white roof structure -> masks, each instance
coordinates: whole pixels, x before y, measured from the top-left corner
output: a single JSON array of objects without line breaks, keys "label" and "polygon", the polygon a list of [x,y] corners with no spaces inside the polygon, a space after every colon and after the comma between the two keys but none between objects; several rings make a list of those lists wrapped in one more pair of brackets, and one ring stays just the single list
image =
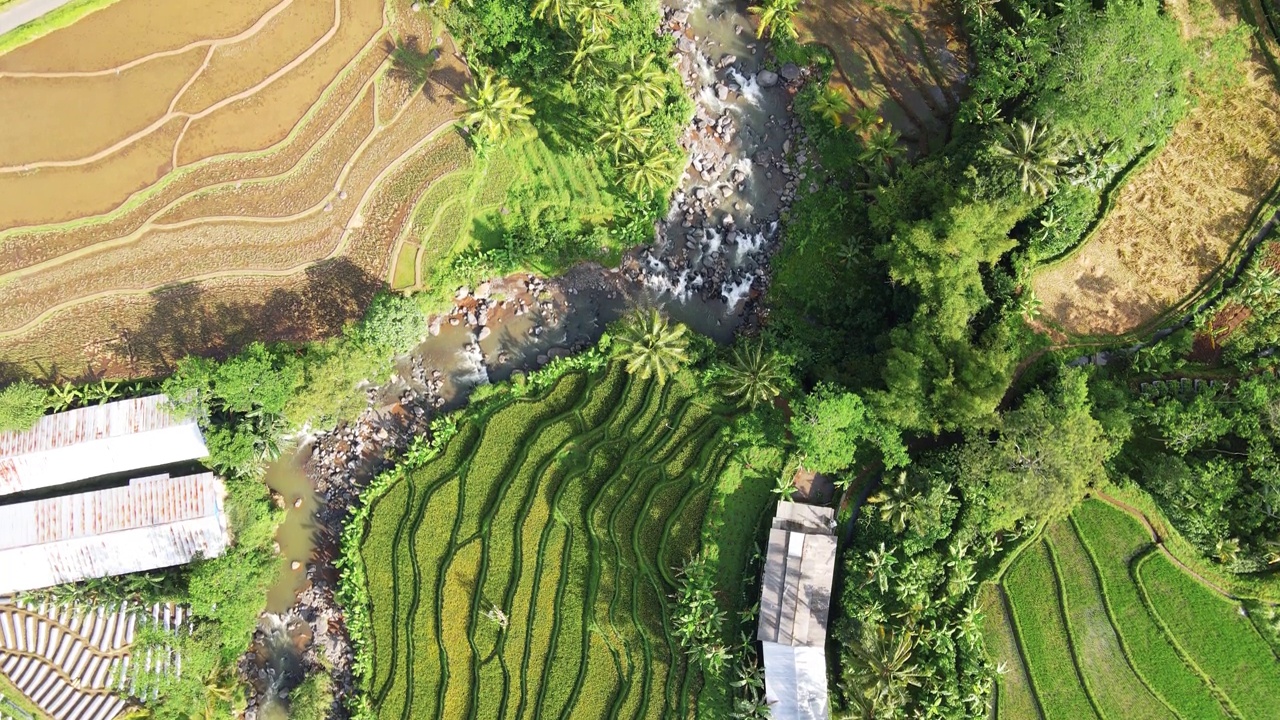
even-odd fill
[{"label": "white roof structure", "polygon": [[55,486],[97,477],[196,460],[208,456],[208,451],[195,418],[178,420],[171,413],[165,395],[154,395],[72,410],[44,417],[29,431],[0,433],[0,496]]},{"label": "white roof structure", "polygon": [[88,579],[182,565],[200,556],[207,558],[222,555],[229,543],[227,520],[224,510],[225,488],[213,474],[207,473],[172,479],[166,475],[134,480],[128,486],[9,505],[0,506],[0,595]]},{"label": "white roof structure", "polygon": [[778,506],[771,528],[763,578],[757,639],[763,644],[766,697],[773,720],[827,720],[829,715],[826,664],[824,647],[832,593],[832,579],[836,558],[836,540],[833,533],[835,510],[781,501]]}]

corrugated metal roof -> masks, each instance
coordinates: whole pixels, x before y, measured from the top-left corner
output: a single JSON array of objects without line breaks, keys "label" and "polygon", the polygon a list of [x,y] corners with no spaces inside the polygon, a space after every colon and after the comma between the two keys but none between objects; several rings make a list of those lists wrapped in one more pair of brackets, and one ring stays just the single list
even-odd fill
[{"label": "corrugated metal roof", "polygon": [[208,452],[194,418],[178,419],[171,414],[165,395],[154,395],[72,410],[44,417],[30,431],[0,433],[0,495],[9,494],[59,485],[100,476],[194,460],[207,456]]},{"label": "corrugated metal roof", "polygon": [[[827,512],[810,512],[792,503],[780,502],[770,534],[763,576],[757,639],[792,646],[824,646],[831,602],[832,579],[836,557],[836,541],[825,522]],[[807,526],[822,528],[816,532],[795,529],[800,519]]]},{"label": "corrugated metal roof", "polygon": [[823,648],[786,646],[764,641],[762,646],[765,671],[765,691],[771,720],[826,720],[829,716],[827,675]]},{"label": "corrugated metal roof", "polygon": [[224,489],[221,482],[210,473],[179,478],[157,477],[134,481],[129,486],[0,507],[0,595],[86,579],[179,565],[200,556],[216,557],[228,547],[227,523],[223,508]]}]

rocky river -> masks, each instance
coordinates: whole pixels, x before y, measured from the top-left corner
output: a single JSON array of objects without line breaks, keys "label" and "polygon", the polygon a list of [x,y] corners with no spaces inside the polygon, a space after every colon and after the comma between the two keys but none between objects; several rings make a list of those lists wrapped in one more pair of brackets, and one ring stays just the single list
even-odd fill
[{"label": "rocky river", "polygon": [[[310,560],[287,571],[288,593],[301,586],[293,606],[264,615],[252,654],[246,657],[241,670],[254,690],[247,719],[279,717],[291,689],[312,669],[328,667],[340,698],[353,690],[352,651],[335,595],[338,573],[334,565],[341,530],[362,489],[416,436],[425,432],[435,413],[462,405],[471,387],[508,377],[515,370],[530,370],[594,344],[608,324],[639,303],[657,303],[676,319],[723,342],[746,322],[754,322],[768,279],[768,263],[778,239],[780,218],[804,179],[805,151],[799,128],[790,111],[792,98],[805,79],[805,71],[792,65],[770,66],[766,44],[755,38],[744,4],[723,0],[667,0],[660,31],[673,36],[677,65],[696,110],[681,140],[690,160],[652,245],[630,252],[616,269],[585,263],[554,279],[519,275],[457,289],[452,311],[431,319],[426,337],[415,350],[397,359],[396,371],[386,384],[364,388],[369,405],[356,422],[307,437],[295,459],[315,494],[298,491],[299,502],[288,522],[311,532]],[[337,706],[334,717],[346,717]]]}]

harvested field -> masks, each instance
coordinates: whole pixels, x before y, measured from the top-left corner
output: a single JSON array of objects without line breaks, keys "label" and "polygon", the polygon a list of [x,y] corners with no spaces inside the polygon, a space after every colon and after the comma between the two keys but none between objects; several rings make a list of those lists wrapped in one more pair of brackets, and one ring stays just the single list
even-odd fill
[{"label": "harvested field", "polygon": [[[1031,286],[1043,305],[1043,318],[1073,335],[1115,335],[1137,330],[1187,299],[1226,261],[1249,224],[1252,214],[1280,178],[1280,90],[1261,50],[1256,49],[1245,69],[1247,81],[1216,98],[1204,98],[1175,129],[1166,146],[1117,191],[1112,209],[1086,244],[1075,254],[1036,273]],[[1204,2],[1188,10],[1181,4],[1174,5],[1185,28],[1208,27],[1216,31],[1235,21]]]},{"label": "harvested field", "polygon": [[891,0],[867,3],[854,3],[825,1],[801,4],[796,23],[801,42],[822,44],[834,54],[838,67],[830,82],[850,99],[850,108],[872,107],[918,152],[928,151],[931,141],[943,139],[949,133],[950,117],[958,107],[968,69],[968,57],[957,17],[944,3],[927,0]]},{"label": "harvested field", "polygon": [[[179,1],[155,14],[144,0],[120,0],[113,6],[0,57],[0,122],[16,129],[0,140],[0,349],[17,363],[67,373],[150,374],[182,354],[231,350],[239,336],[301,340],[335,330],[358,314],[380,278],[388,277],[413,206],[432,184],[470,161],[460,137],[448,131],[467,72],[447,41],[424,92],[387,73],[390,37],[436,36],[424,16],[386,17],[380,0],[284,0],[237,3],[234,8]],[[161,329],[158,313],[168,306],[199,326],[199,332]],[[323,309],[313,285],[325,286],[339,276],[350,283]],[[49,119],[89,115],[104,119],[48,134]],[[137,95],[123,115],[105,98]],[[113,41],[74,45],[100,33],[114,33]],[[85,106],[72,115],[61,110],[71,96]],[[307,300],[295,312],[283,306],[286,298]],[[160,345],[138,351],[144,336]],[[64,134],[75,142],[48,142]]]},{"label": "harvested field", "polygon": [[726,419],[674,382],[662,386],[633,378],[616,365],[597,374],[569,373],[540,398],[510,400],[462,426],[440,455],[404,475],[373,507],[361,549],[369,586],[374,655],[370,692],[379,718],[611,717],[689,717],[693,711],[694,671],[667,630],[673,568],[696,550],[716,479],[729,461],[730,449],[715,440]]}]

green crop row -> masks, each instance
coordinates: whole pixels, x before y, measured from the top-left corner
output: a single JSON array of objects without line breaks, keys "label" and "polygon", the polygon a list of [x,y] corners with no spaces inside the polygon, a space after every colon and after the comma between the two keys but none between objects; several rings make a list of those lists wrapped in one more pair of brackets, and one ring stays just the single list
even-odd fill
[{"label": "green crop row", "polygon": [[1224,718],[1228,715],[1197,668],[1186,662],[1169,638],[1150,615],[1130,574],[1130,562],[1151,546],[1150,537],[1138,523],[1124,512],[1098,500],[1086,500],[1072,514],[1071,521],[1098,574],[1107,607],[1128,658],[1146,685],[1184,718]]},{"label": "green crop row", "polygon": [[[614,366],[601,373],[567,372],[539,398],[523,399],[499,392],[461,422],[458,441],[408,475],[373,511],[363,547],[372,597],[377,715],[383,719],[535,716],[554,718],[666,717],[686,714],[693,681],[684,657],[667,632],[671,564],[696,551],[714,484],[701,479],[719,476],[730,453],[715,441],[725,419],[693,401],[688,388],[636,381]],[[494,608],[507,618],[505,629],[495,619]]]},{"label": "green crop row", "polygon": [[1079,720],[1098,717],[1083,684],[1074,660],[1068,630],[1061,610],[1060,595],[1050,548],[1042,539],[1026,549],[1006,574],[1004,582],[1013,611],[1014,622],[1026,653],[1028,668],[1037,695],[1047,720]]},{"label": "green crop row", "polygon": [[1175,720],[1176,716],[1163,702],[1150,691],[1129,664],[1107,611],[1099,581],[1089,557],[1068,521],[1059,521],[1047,529],[1048,540],[1053,551],[1063,593],[1065,615],[1076,655],[1076,662],[1087,687],[1101,714],[1109,718],[1133,717],[1154,720]]},{"label": "green crop row", "polygon": [[1144,594],[1155,614],[1189,657],[1221,687],[1242,716],[1248,720],[1280,717],[1280,664],[1269,646],[1235,604],[1218,596],[1186,574],[1160,552],[1150,552],[1135,563],[1134,573]]}]

